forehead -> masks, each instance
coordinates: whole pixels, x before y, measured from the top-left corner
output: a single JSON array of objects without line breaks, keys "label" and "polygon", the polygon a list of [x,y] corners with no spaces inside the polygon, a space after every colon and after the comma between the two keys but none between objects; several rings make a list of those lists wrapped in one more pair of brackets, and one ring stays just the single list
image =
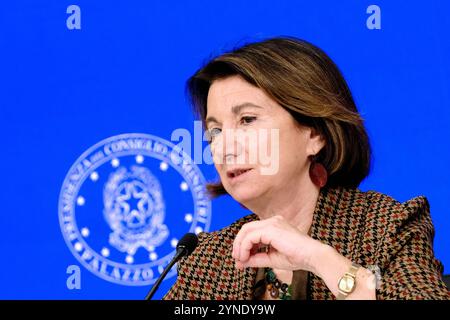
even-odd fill
[{"label": "forehead", "polygon": [[208,93],[207,102],[207,106],[208,114],[220,111],[231,111],[232,106],[247,102],[253,103],[265,107],[270,107],[274,102],[266,95],[264,91],[252,85],[239,76],[232,76],[223,79],[215,80],[211,85]]}]

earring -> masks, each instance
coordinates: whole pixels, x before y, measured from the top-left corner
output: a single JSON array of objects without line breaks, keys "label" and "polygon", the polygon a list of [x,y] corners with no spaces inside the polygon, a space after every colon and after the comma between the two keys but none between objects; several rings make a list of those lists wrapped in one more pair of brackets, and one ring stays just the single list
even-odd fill
[{"label": "earring", "polygon": [[321,188],[325,186],[327,182],[328,174],[326,168],[320,163],[316,161],[316,156],[312,156],[311,159],[311,163],[309,171],[310,177],[313,183],[319,187]]}]

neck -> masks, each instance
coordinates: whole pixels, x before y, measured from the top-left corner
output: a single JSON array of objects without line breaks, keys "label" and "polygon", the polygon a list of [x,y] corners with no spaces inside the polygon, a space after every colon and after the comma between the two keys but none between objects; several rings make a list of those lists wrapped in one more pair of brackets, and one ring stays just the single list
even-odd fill
[{"label": "neck", "polygon": [[262,220],[277,215],[283,216],[288,221],[304,233],[308,232],[311,226],[314,212],[320,191],[320,188],[315,185],[308,178],[308,181],[295,188],[291,188],[288,190],[281,190],[276,195],[272,193],[272,195],[267,199],[258,199],[257,203],[255,203],[247,207]]}]

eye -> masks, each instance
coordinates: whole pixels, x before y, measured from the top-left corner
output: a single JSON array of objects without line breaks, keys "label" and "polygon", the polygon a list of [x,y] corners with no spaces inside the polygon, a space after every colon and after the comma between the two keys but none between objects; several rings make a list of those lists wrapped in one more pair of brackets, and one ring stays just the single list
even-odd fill
[{"label": "eye", "polygon": [[245,125],[248,124],[249,124],[255,121],[256,120],[256,116],[243,116],[242,118],[241,116],[240,123]]},{"label": "eye", "polygon": [[207,141],[211,142],[215,137],[219,135],[222,131],[221,129],[216,127],[217,128],[214,128],[208,129],[206,133],[207,137]]}]

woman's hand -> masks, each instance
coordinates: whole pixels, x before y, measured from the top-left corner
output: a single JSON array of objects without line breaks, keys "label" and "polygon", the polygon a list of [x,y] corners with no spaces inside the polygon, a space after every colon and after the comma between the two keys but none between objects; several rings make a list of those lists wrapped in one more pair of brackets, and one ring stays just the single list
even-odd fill
[{"label": "woman's hand", "polygon": [[[341,276],[348,271],[351,265],[351,261],[344,257],[331,247],[306,235],[290,224],[282,216],[276,216],[260,221],[255,221],[245,224],[238,233],[234,242],[232,256],[236,261],[237,268],[242,269],[246,267],[268,267],[292,271],[297,270],[303,270],[311,272],[320,277],[334,295],[338,295],[338,282]],[[374,276],[370,271],[361,267],[357,273],[356,288],[354,292],[349,295],[348,299],[376,299]],[[267,252],[258,252],[259,247],[269,245],[271,249]]]},{"label": "woman's hand", "polygon": [[[236,261],[237,268],[241,269],[247,267],[268,267],[287,270],[304,270],[312,272],[316,271],[315,259],[327,246],[305,234],[304,234],[281,216],[275,216],[268,219],[248,223],[243,226],[237,235],[234,242],[232,256]],[[267,244],[270,248],[268,252],[258,252],[259,248]]]}]

